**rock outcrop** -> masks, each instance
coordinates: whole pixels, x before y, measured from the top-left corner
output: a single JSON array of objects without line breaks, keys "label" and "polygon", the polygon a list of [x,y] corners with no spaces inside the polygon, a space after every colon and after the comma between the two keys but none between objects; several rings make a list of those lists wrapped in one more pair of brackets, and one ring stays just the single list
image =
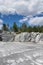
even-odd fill
[{"label": "rock outcrop", "polygon": [[35,32],[27,33],[29,32],[23,32],[19,34],[17,34],[13,32],[9,32],[3,31],[4,32],[0,33],[1,37],[0,35],[0,41],[7,42],[35,42],[33,43],[37,42],[36,43],[40,41],[40,40],[43,41],[43,33]]},{"label": "rock outcrop", "polygon": [[5,42],[10,42],[14,41],[16,34],[17,33],[11,32],[3,31],[1,35],[2,41]]},{"label": "rock outcrop", "polygon": [[40,34],[38,33],[30,32],[32,33],[25,32],[17,35],[16,34],[15,41],[18,42],[39,42],[40,38]]},{"label": "rock outcrop", "polygon": [[16,35],[15,40],[15,41],[20,42],[25,42],[26,41],[27,42],[31,40],[31,38],[30,33],[26,32]]}]

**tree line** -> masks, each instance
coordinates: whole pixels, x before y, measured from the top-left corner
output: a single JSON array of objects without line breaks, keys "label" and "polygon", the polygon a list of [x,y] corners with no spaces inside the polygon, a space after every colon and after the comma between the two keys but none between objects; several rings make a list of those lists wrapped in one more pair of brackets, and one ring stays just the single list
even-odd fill
[{"label": "tree line", "polygon": [[2,30],[7,31],[13,31],[18,33],[23,32],[41,32],[39,33],[43,32],[43,26],[27,26],[24,22],[19,28],[16,23],[15,21],[13,25],[9,30],[9,25],[3,24]]}]

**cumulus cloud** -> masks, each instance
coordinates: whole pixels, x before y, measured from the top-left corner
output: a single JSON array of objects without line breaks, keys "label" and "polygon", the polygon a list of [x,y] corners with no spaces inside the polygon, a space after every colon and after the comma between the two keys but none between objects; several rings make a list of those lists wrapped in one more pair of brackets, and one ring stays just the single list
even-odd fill
[{"label": "cumulus cloud", "polygon": [[[43,17],[37,17],[33,18],[32,16],[40,13],[43,12],[43,0],[0,0],[0,13],[2,13],[2,15],[5,14],[13,14],[17,13],[19,15],[23,15],[27,17],[25,17],[18,22],[23,22],[28,21],[31,26],[31,24],[38,25],[40,23],[41,26],[43,23]],[[0,29],[1,27],[3,25],[0,25]]]},{"label": "cumulus cloud", "polygon": [[43,25],[43,17],[34,17],[36,18],[32,18],[29,20],[29,24],[32,25]]},{"label": "cumulus cloud", "polygon": [[3,20],[1,18],[0,20],[0,30],[2,28],[3,24]]},{"label": "cumulus cloud", "polygon": [[24,19],[19,20],[20,23],[28,22],[30,26],[31,25],[43,25],[43,17],[35,17],[29,16],[31,17],[28,16],[26,17],[22,18]]},{"label": "cumulus cloud", "polygon": [[25,16],[29,15],[33,15],[39,12],[43,12],[43,0],[0,0],[0,12],[3,14],[15,14],[16,13],[20,15],[27,15]]},{"label": "cumulus cloud", "polygon": [[25,17],[24,18],[19,20],[20,24],[21,23],[28,21],[28,19],[29,18]]}]

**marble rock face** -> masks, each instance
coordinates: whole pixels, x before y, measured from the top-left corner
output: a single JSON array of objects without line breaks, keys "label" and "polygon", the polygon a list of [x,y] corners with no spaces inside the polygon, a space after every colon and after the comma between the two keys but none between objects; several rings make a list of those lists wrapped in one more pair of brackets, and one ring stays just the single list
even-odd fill
[{"label": "marble rock face", "polygon": [[32,32],[31,35],[31,41],[34,42],[39,42],[40,38],[40,36],[39,32],[35,33],[36,32]]},{"label": "marble rock face", "polygon": [[26,32],[16,35],[15,40],[15,41],[20,42],[27,42],[31,40],[30,33]]},{"label": "marble rock face", "polygon": [[16,33],[10,32],[3,31],[3,34],[2,32],[1,36],[3,40],[1,40],[5,42],[10,41],[11,42],[15,39]]},{"label": "marble rock face", "polygon": [[6,42],[10,41],[8,42],[39,42],[40,40],[43,41],[43,33],[35,32],[27,33],[29,32],[23,32],[19,34],[17,34],[13,32],[11,32],[3,31],[0,35],[0,41]]},{"label": "marble rock face", "polygon": [[40,33],[40,40],[43,41],[43,33]]},{"label": "marble rock face", "polygon": [[19,34],[15,37],[15,41],[20,42],[30,42],[28,41],[33,42],[39,42],[40,38],[40,34],[37,32],[38,33],[30,32],[32,33],[25,32],[20,34]]}]

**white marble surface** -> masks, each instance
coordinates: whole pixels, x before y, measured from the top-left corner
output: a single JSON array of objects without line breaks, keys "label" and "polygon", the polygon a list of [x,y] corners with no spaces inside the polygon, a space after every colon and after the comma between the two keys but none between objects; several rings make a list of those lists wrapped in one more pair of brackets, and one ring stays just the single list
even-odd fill
[{"label": "white marble surface", "polygon": [[[25,43],[24,42],[0,42],[0,65],[43,65],[43,44],[41,44],[41,41],[40,44],[33,44],[33,43],[25,42]],[[43,43],[43,42],[42,42]]]}]

